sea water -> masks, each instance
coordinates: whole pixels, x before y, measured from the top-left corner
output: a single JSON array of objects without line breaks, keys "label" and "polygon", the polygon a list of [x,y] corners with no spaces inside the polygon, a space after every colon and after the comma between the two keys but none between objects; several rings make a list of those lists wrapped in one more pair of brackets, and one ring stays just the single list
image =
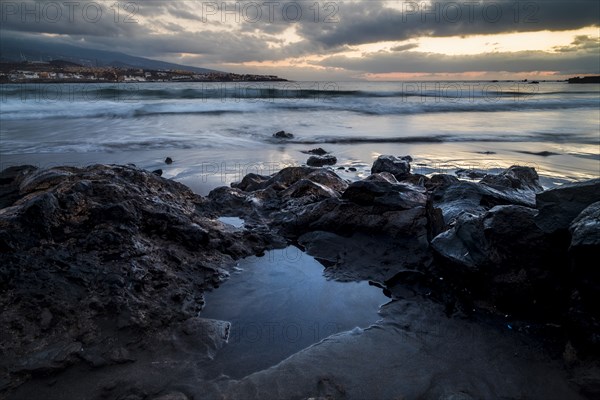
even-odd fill
[{"label": "sea water", "polygon": [[[516,164],[535,166],[547,186],[564,181],[594,178],[600,176],[600,85],[557,82],[468,82],[291,82],[32,84],[0,84],[0,167],[26,163],[42,166],[61,164],[80,165],[90,163],[134,163],[143,168],[162,168],[166,177],[178,179],[203,194],[212,188],[238,180],[247,172],[272,173],[285,166],[303,164],[307,157],[302,151],[321,146],[338,157],[338,165],[357,168],[357,177],[366,174],[374,158],[383,153],[414,156],[413,171],[421,173],[451,173],[457,168],[499,169]],[[294,139],[277,140],[271,135],[280,129],[293,133]],[[162,162],[167,155],[176,161],[168,166]]]}]

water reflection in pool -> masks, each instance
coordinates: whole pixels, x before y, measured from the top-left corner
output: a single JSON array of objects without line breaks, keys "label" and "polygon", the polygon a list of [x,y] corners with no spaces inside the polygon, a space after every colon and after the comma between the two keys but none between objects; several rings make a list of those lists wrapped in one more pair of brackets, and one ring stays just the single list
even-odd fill
[{"label": "water reflection in pool", "polygon": [[206,305],[201,317],[225,320],[232,322],[229,343],[216,356],[212,370],[217,375],[222,373],[236,379],[276,364],[296,352],[334,333],[351,330],[357,327],[367,327],[378,320],[378,307],[388,301],[381,289],[364,282],[341,282],[324,279],[322,265],[312,257],[291,246],[286,248],[267,252],[264,257],[250,257],[239,262],[239,270],[219,288],[206,294]]}]

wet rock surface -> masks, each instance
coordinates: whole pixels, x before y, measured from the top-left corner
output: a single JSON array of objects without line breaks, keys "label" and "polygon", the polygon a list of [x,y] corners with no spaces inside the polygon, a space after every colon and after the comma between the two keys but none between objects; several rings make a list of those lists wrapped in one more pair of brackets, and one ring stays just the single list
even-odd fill
[{"label": "wet rock surface", "polygon": [[335,156],[329,155],[313,155],[308,158],[307,162],[307,166],[320,167],[328,165],[333,165],[337,163],[337,159]]},{"label": "wet rock surface", "polygon": [[536,197],[536,208],[540,211],[536,221],[540,228],[549,233],[568,229],[572,221],[587,207],[600,199],[600,179],[597,179],[579,183],[568,184],[539,193]]},{"label": "wet rock surface", "polygon": [[[93,379],[99,398],[311,398],[575,398],[598,395],[599,315],[598,311],[599,275],[589,260],[599,249],[600,181],[581,182],[543,191],[535,169],[516,165],[496,175],[485,175],[480,183],[461,181],[450,175],[421,176],[410,173],[410,158],[382,155],[374,162],[371,176],[354,182],[345,181],[329,168],[288,167],[270,176],[248,174],[238,183],[215,189],[204,199],[182,185],[132,167],[102,166],[40,170],[28,166],[4,170],[0,176],[0,224],[2,325],[8,327],[1,364],[0,388],[15,398],[26,398],[60,370],[62,378],[50,386],[58,393],[76,379]],[[370,280],[395,300],[381,310],[383,319],[371,328],[338,334],[292,356],[275,367],[238,380],[202,380],[211,359],[227,341],[228,322],[202,319],[203,291],[226,279],[232,260],[291,242],[297,243],[324,265],[326,277],[341,280]],[[243,230],[223,224],[215,218],[226,215],[244,218]],[[85,386],[73,389],[69,398],[76,398]]]},{"label": "wet rock surface", "polygon": [[410,156],[398,157],[391,155],[380,155],[377,159],[373,164],[371,169],[371,173],[388,172],[395,176],[398,179],[407,174],[410,173],[410,162],[412,159]]},{"label": "wet rock surface", "polygon": [[0,291],[2,338],[1,344],[3,377],[16,385],[31,377],[56,372],[76,363],[86,362],[93,366],[129,362],[127,351],[114,352],[114,341],[123,336],[138,347],[158,330],[196,316],[203,306],[202,289],[216,285],[228,276],[227,267],[234,259],[261,252],[268,246],[267,239],[247,231],[229,232],[206,212],[207,201],[180,184],[132,167],[114,166],[95,166],[81,169],[64,167],[45,170],[23,167],[18,175],[11,171],[1,173],[5,207],[0,210]]}]

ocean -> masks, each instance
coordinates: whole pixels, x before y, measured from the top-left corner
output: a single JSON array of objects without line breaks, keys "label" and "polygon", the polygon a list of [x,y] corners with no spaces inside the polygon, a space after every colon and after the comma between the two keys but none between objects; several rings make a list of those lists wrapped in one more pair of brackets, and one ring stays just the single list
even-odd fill
[{"label": "ocean", "polygon": [[[337,157],[336,172],[350,180],[366,176],[374,159],[381,154],[410,155],[414,158],[413,171],[422,174],[451,173],[460,168],[495,172],[514,164],[534,166],[541,176],[543,186],[550,187],[564,182],[600,177],[600,84],[568,84],[564,82],[514,82],[440,81],[435,82],[332,82],[120,83],[10,84],[0,85],[0,168],[26,163],[42,167],[57,165],[86,165],[96,163],[132,163],[147,169],[162,169],[164,176],[186,183],[200,194],[239,179],[248,172],[268,174],[290,165],[302,165],[308,157],[303,151],[320,146]],[[292,133],[295,138],[287,140],[274,139],[273,133],[281,130]],[[162,161],[168,156],[175,160],[168,166]]]}]

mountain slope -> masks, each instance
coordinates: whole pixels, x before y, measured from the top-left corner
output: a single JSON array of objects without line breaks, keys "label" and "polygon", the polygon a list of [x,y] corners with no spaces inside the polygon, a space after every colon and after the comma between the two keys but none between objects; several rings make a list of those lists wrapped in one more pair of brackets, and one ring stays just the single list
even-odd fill
[{"label": "mountain slope", "polygon": [[60,59],[87,66],[110,66],[124,68],[163,69],[176,69],[202,73],[220,71],[165,62],[111,51],[97,50],[59,43],[46,39],[42,39],[3,37],[0,43],[0,61],[23,61],[23,59],[30,61],[48,61]]}]

